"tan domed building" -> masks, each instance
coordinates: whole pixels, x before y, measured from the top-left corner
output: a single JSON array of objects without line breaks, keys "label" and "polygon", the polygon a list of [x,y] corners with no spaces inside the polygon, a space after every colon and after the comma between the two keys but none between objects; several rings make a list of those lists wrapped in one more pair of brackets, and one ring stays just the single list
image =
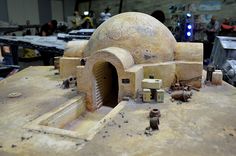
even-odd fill
[{"label": "tan domed building", "polygon": [[[158,79],[162,79],[163,85],[164,87],[168,87],[173,83],[177,81],[183,81],[196,87],[200,88],[201,86],[202,71],[203,65],[203,45],[200,43],[177,43],[175,39],[167,27],[153,17],[142,13],[132,12],[128,12],[117,15],[111,18],[98,27],[97,29],[93,34],[89,41],[73,41],[68,43],[68,47],[65,51],[64,55],[60,60],[60,74],[63,79],[71,75],[77,76],[78,91],[86,93],[87,107],[88,110],[94,110],[105,103],[112,103],[116,104],[121,101],[124,96],[135,98],[137,92],[142,90],[141,85],[142,80],[151,76]],[[84,60],[86,60],[86,64],[83,65]]]}]

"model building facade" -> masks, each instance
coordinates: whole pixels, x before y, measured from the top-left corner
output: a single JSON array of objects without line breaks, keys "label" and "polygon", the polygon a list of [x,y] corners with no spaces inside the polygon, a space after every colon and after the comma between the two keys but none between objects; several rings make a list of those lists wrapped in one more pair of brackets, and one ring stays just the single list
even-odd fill
[{"label": "model building facade", "polygon": [[168,87],[173,83],[177,81],[183,81],[198,88],[201,87],[203,52],[203,45],[200,43],[178,43],[167,27],[153,17],[142,13],[130,12],[116,15],[99,26],[92,36],[89,41],[73,41],[68,43],[68,47],[60,61],[60,74],[63,79],[69,76],[77,76],[78,91],[86,93],[86,106],[88,110],[95,110],[104,104],[115,105],[122,100],[123,97],[127,96],[132,98],[136,97],[138,92],[142,90],[141,85],[142,79],[149,78],[162,79],[163,87]]}]

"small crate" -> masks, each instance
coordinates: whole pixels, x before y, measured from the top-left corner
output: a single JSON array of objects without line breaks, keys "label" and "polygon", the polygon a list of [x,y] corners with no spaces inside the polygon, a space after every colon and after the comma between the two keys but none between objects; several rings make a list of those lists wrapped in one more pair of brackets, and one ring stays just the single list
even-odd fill
[{"label": "small crate", "polygon": [[223,74],[221,70],[215,70],[212,74],[212,84],[217,85],[222,85],[223,78]]},{"label": "small crate", "polygon": [[161,90],[156,90],[157,94],[157,99],[156,99],[158,103],[163,103],[164,101],[164,90],[160,89]]},{"label": "small crate", "polygon": [[143,102],[151,102],[151,90],[149,89],[143,89]]}]

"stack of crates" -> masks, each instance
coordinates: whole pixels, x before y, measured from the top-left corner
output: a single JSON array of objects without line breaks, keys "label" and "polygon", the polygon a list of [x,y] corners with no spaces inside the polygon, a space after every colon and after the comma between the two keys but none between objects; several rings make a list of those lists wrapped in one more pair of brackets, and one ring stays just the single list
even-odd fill
[{"label": "stack of crates", "polygon": [[158,103],[163,103],[164,101],[164,90],[161,89],[162,85],[162,80],[160,79],[143,79],[142,81],[143,97],[143,102],[149,102],[147,103],[154,101]]}]

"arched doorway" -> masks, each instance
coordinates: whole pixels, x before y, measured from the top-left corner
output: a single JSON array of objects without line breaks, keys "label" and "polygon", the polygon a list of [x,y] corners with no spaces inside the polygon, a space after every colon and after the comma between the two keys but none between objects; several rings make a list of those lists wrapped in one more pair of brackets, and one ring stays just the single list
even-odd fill
[{"label": "arched doorway", "polygon": [[107,62],[98,62],[94,64],[93,69],[93,74],[95,79],[94,83],[94,100],[97,107],[98,108],[102,106],[106,106],[114,108],[118,103],[118,95],[119,89],[118,80],[118,76],[116,68],[111,63]]},{"label": "arched doorway", "polygon": [[[86,94],[86,109],[90,111],[95,111],[99,106],[106,105],[110,105],[111,107],[115,107],[118,103],[118,102],[122,101],[123,96],[132,94],[132,88],[127,86],[134,86],[132,80],[128,84],[124,84],[122,80],[125,79],[130,79],[132,75],[128,72],[125,71],[134,65],[133,56],[127,51],[123,49],[115,47],[108,47],[110,48],[102,49],[91,54],[87,59],[85,66],[77,66],[77,86],[79,91]],[[114,102],[109,104],[109,100]],[[109,74],[111,76],[105,76]]]}]

